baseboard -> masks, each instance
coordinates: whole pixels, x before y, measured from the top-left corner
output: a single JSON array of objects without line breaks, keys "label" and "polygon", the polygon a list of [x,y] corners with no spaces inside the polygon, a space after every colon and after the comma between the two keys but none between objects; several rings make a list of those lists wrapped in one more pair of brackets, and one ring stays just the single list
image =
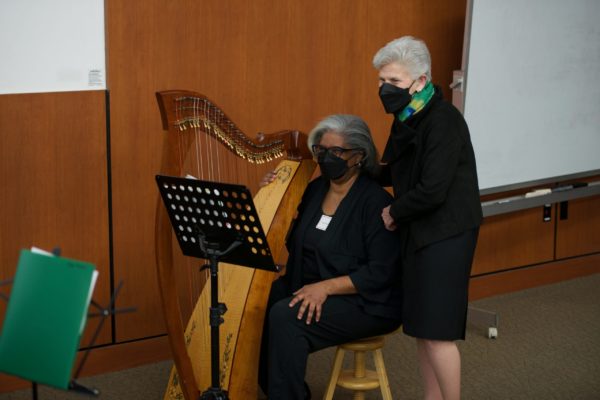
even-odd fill
[{"label": "baseboard", "polygon": [[472,277],[470,281],[469,294],[469,300],[472,301],[488,297],[522,290],[539,286],[546,285],[593,274],[600,273],[600,253],[567,259],[500,272],[480,276]]},{"label": "baseboard", "polygon": [[[166,336],[157,337],[137,340],[129,342],[104,346],[92,349],[81,373],[82,377],[107,373],[140,366],[169,359],[172,357],[170,351],[168,341]],[[31,387],[31,382],[1,373],[0,374],[0,393],[8,392]],[[74,368],[75,369],[83,355],[83,351],[80,351]]]}]

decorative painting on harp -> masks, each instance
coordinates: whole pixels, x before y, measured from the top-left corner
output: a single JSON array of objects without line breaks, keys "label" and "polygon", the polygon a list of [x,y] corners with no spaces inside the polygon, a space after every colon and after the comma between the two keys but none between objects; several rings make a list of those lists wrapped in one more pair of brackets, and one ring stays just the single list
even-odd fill
[{"label": "decorative painting on harp", "polygon": [[[305,187],[312,176],[316,166],[306,145],[306,136],[296,131],[282,131],[252,140],[241,131],[225,114],[221,109],[203,95],[187,91],[166,91],[156,93],[165,132],[160,174],[175,176],[191,175],[198,179],[239,184],[257,184],[265,170],[255,172],[248,166],[268,163],[268,169],[277,171],[277,180],[260,189],[254,197],[255,206],[275,262],[280,263],[287,255],[284,242],[287,229],[293,218]],[[171,373],[164,399],[197,399],[202,391],[209,387],[211,382],[210,327],[208,310],[210,306],[210,283],[199,269],[202,260],[185,258],[177,246],[166,209],[158,197],[155,231],[156,262],[164,316],[175,366]],[[219,301],[226,304],[227,310],[220,328],[220,384],[232,399],[256,399],[258,392],[258,363],[264,314],[271,283],[278,276],[273,272],[221,263],[219,267]],[[284,160],[274,165],[276,159],[286,156]]]}]

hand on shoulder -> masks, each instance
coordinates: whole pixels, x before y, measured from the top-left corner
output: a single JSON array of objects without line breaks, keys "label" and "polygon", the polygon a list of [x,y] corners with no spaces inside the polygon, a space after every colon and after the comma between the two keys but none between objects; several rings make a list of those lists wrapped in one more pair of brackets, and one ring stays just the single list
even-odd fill
[{"label": "hand on shoulder", "polygon": [[271,183],[272,182],[276,179],[276,173],[273,169],[273,171],[270,171],[265,174],[259,183],[259,187],[263,187]]}]

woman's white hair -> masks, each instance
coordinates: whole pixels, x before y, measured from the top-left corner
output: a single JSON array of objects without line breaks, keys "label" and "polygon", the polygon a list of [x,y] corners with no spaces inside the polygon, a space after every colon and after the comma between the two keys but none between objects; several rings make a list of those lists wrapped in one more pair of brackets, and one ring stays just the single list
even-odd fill
[{"label": "woman's white hair", "polygon": [[330,132],[340,135],[343,138],[345,147],[362,150],[363,158],[361,162],[361,170],[374,177],[380,173],[379,156],[371,135],[370,129],[363,119],[355,115],[335,114],[327,117],[322,120],[313,128],[308,137],[308,146],[311,151],[314,144],[319,144],[324,134]]},{"label": "woman's white hair", "polygon": [[405,67],[408,71],[412,79],[416,79],[424,74],[429,82],[432,78],[431,73],[431,59],[429,51],[426,45],[422,40],[409,36],[403,36],[388,43],[377,52],[373,59],[373,66],[379,70],[386,65],[395,62]]}]

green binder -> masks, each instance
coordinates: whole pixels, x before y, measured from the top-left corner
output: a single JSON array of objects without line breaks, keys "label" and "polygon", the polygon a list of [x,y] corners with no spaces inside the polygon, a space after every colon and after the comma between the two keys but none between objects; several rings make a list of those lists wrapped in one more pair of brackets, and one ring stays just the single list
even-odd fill
[{"label": "green binder", "polygon": [[0,337],[0,371],[35,382],[64,389],[68,388],[76,355],[85,325],[88,308],[97,275],[94,264],[22,250],[20,256]]}]

